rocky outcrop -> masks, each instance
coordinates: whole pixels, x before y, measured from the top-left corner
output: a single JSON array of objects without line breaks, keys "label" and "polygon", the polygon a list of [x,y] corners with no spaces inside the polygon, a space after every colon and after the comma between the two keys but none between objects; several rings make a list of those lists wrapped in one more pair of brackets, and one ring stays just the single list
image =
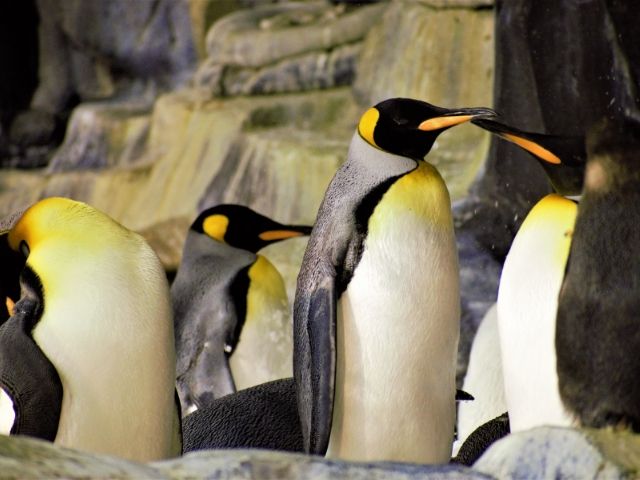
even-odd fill
[{"label": "rocky outcrop", "polygon": [[451,465],[435,466],[425,466],[406,464],[376,463],[356,463],[326,460],[320,457],[281,452],[256,450],[215,450],[195,452],[176,459],[146,464],[140,464],[113,457],[84,453],[79,451],[58,447],[50,443],[25,437],[12,437],[0,436],[0,469],[3,478],[58,478],[73,479],[90,478],[151,479],[216,478],[234,479],[259,478],[298,479],[302,478],[355,480],[365,478],[375,480],[461,479],[478,480],[492,478],[464,467]]},{"label": "rocky outcrop", "polygon": [[91,169],[119,166],[131,166],[143,155],[150,126],[149,107],[135,102],[106,103],[84,103],[74,109],[63,144],[58,148],[50,161],[48,170],[52,172]]},{"label": "rocky outcrop", "polygon": [[332,5],[322,0],[303,3],[268,4],[229,15],[215,24],[207,34],[207,58],[199,68],[195,78],[195,86],[215,96],[227,96],[291,92],[333,87],[350,84],[354,77],[356,61],[360,51],[360,42],[387,5],[372,5],[348,10],[345,5]]},{"label": "rocky outcrop", "polygon": [[640,468],[640,436],[608,430],[580,430],[546,427],[509,435],[496,443],[470,468],[457,465],[428,466],[385,462],[371,463],[347,462],[300,454],[261,450],[206,450],[190,453],[179,458],[145,464],[136,463],[113,457],[91,454],[59,447],[50,443],[25,437],[12,437],[0,436],[0,468],[3,478],[153,478],[162,479],[195,478],[267,478],[290,479],[306,478],[323,479],[396,479],[400,480],[435,479],[571,478],[618,479],[637,478]]},{"label": "rocky outcrop", "polygon": [[91,454],[60,447],[48,442],[27,437],[12,437],[0,435],[0,468],[3,478],[11,479],[40,478],[103,478],[137,479],[142,478],[166,478],[155,468],[113,457]]},{"label": "rocky outcrop", "polygon": [[[30,103],[30,109],[22,112],[13,120],[10,131],[10,140],[17,150],[6,163],[26,167],[36,167],[46,164],[52,149],[60,140],[59,130],[64,128],[69,110],[79,101],[89,101],[140,97],[140,91],[149,87],[153,90],[165,91],[184,83],[195,67],[196,55],[188,3],[183,0],[159,0],[137,3],[121,0],[69,0],[62,6],[55,0],[38,0],[39,28],[38,74],[39,82]],[[94,166],[96,160],[89,146],[84,147],[89,159],[83,162],[84,167]],[[148,108],[156,95],[149,95]]]},{"label": "rocky outcrop", "polygon": [[542,427],[509,435],[496,443],[473,465],[473,469],[498,478],[566,478],[617,479],[636,478],[640,472],[640,436],[626,432],[614,432],[610,430],[577,430],[555,427]]}]

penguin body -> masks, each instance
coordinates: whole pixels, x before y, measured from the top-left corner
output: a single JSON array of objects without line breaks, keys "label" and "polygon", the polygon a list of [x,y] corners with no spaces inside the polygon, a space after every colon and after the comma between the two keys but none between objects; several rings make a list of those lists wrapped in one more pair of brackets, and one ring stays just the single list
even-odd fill
[{"label": "penguin body", "polygon": [[638,383],[640,336],[637,320],[640,314],[640,259],[635,248],[640,244],[640,171],[637,166],[640,155],[640,125],[631,120],[615,120],[599,125],[588,134],[588,157],[584,189],[576,221],[566,274],[560,291],[557,318],[556,346],[560,393],[564,404],[580,425],[587,427],[629,428],[635,432],[640,432],[640,387]]},{"label": "penguin body", "polygon": [[519,146],[529,152],[543,167],[557,193],[547,195],[536,204],[526,217],[514,239],[503,266],[497,300],[498,321],[503,367],[505,392],[511,431],[519,431],[542,425],[570,426],[572,422],[560,400],[556,369],[555,336],[558,296],[564,275],[577,209],[576,202],[564,196],[578,196],[582,188],[586,159],[584,137],[567,137],[525,132],[492,119],[477,119],[472,122]]},{"label": "penguin body", "polygon": [[556,194],[550,194],[538,202],[527,216],[513,242],[504,264],[498,294],[498,317],[503,365],[505,393],[512,431],[520,431],[542,425],[570,426],[571,421],[560,400],[557,382],[555,344],[555,333],[558,296],[564,275],[577,209],[576,203]]},{"label": "penguin body", "polygon": [[[451,443],[441,441],[452,436],[451,420],[455,415],[455,363],[459,330],[459,308],[457,260],[447,189],[435,168],[423,162],[416,169],[395,181],[371,215],[365,248],[346,290],[339,299],[338,306],[336,384],[332,428],[327,456],[357,460],[369,458],[403,458],[439,463],[451,455]],[[392,387],[398,379],[421,388],[405,389]],[[429,410],[440,412],[429,421],[417,421]],[[381,418],[386,418],[379,428],[367,430],[367,426]],[[368,384],[375,390],[363,395],[357,386]],[[436,364],[437,368],[421,368],[418,359]],[[402,248],[408,249],[412,255],[397,254]],[[422,301],[401,302],[403,297]]]},{"label": "penguin body", "polygon": [[292,373],[292,329],[287,297],[282,278],[273,265],[263,256],[256,254],[259,249],[274,242],[310,233],[310,227],[282,225],[240,205],[218,205],[201,213],[192,225],[187,235],[181,264],[171,288],[176,332],[176,346],[178,351],[177,378],[178,388],[185,413],[239,389],[279,378],[290,377]]},{"label": "penguin body", "polygon": [[[47,198],[28,208],[7,235],[9,245],[14,252],[22,252],[27,259],[21,275],[21,298],[15,305],[13,315],[0,326],[0,350],[2,354],[0,386],[11,400],[15,417],[10,433],[33,435],[53,441],[59,445],[141,461],[160,459],[180,454],[180,416],[175,400],[175,354],[168,286],[164,272],[155,254],[142,238],[86,204],[62,198]],[[46,432],[32,430],[33,425],[46,428]]]},{"label": "penguin body", "polygon": [[448,110],[410,99],[390,99],[365,112],[350,145],[347,161],[336,173],[326,193],[304,256],[298,281],[294,311],[294,366],[302,431],[307,452],[358,461],[381,460],[442,464],[450,459],[455,407],[455,370],[459,324],[457,255],[448,192],[436,169],[422,160],[441,131],[481,114],[493,114],[487,109]]},{"label": "penguin body", "polygon": [[498,328],[497,306],[495,303],[486,313],[476,332],[471,349],[467,371],[463,385],[463,390],[473,395],[474,400],[469,402],[462,402],[458,404],[457,428],[457,444],[462,445],[467,438],[479,427],[507,411],[504,386],[504,380],[500,339]]}]

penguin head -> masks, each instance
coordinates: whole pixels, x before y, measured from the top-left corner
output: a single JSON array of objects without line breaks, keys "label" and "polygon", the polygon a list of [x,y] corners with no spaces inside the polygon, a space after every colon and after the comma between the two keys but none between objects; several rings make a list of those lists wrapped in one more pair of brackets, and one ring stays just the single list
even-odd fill
[{"label": "penguin head", "polygon": [[407,98],[392,98],[379,103],[365,112],[358,123],[358,131],[361,137],[371,145],[387,152],[417,160],[422,159],[428,154],[439,134],[451,127],[463,123],[480,116],[494,117],[496,113],[487,108],[471,108],[449,109],[436,106],[423,101]]},{"label": "penguin head", "polygon": [[538,133],[526,132],[489,118],[478,118],[470,121],[476,125],[491,132],[501,138],[515,144],[529,153],[541,164],[555,191],[559,194],[565,196],[572,196],[579,195],[582,190],[586,161],[585,136],[564,136],[550,135]]},{"label": "penguin head", "polygon": [[62,272],[69,266],[64,263],[73,258],[82,259],[94,257],[97,261],[101,253],[111,249],[112,245],[111,240],[120,237],[128,237],[131,233],[109,217],[86,204],[66,198],[52,197],[41,200],[26,210],[7,235],[8,244],[13,251],[21,253],[26,259],[26,266],[32,266],[37,271],[45,271],[55,268]]},{"label": "penguin head", "polygon": [[283,225],[242,205],[228,204],[223,204],[204,210],[191,225],[191,230],[206,235],[219,242],[255,253],[262,248],[273,243],[290,238],[302,236],[310,234],[312,227],[297,225]]},{"label": "penguin head", "polygon": [[[8,248],[23,256],[25,268],[21,272],[22,277],[33,280],[32,287],[39,289],[43,295],[55,300],[70,305],[65,299],[76,297],[78,284],[84,280],[88,283],[83,286],[83,293],[87,293],[87,298],[94,296],[104,300],[111,295],[132,297],[133,293],[116,289],[105,291],[100,290],[101,281],[111,285],[123,283],[123,271],[128,271],[132,275],[143,277],[152,275],[160,266],[153,252],[140,236],[127,229],[105,214],[84,203],[65,198],[53,197],[41,200],[27,209],[7,234]],[[154,276],[153,288],[150,281],[148,291],[154,295],[164,287],[157,284]],[[116,303],[109,306],[114,309],[125,308],[126,302]],[[130,258],[138,258],[138,264],[131,264]],[[25,277],[25,272],[32,272],[31,277]]]}]

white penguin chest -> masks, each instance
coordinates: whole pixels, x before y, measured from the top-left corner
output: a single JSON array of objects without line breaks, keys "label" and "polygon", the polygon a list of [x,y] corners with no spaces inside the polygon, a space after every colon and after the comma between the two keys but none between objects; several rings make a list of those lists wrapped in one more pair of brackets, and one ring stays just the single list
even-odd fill
[{"label": "white penguin chest", "polygon": [[246,319],[236,349],[230,358],[229,363],[237,391],[273,380],[292,376],[292,359],[293,341],[292,322],[290,317],[287,297],[282,277],[272,264],[263,256],[258,255],[258,259],[248,272],[251,282],[247,297],[247,306]]},{"label": "white penguin chest", "polygon": [[364,251],[348,287],[339,300],[337,333],[337,365],[333,421],[328,455],[356,460],[381,460],[435,463],[448,461],[453,433],[456,357],[459,329],[458,263],[448,194],[437,172],[427,163],[421,169],[404,177],[391,187],[372,215]]},{"label": "white penguin chest", "polygon": [[549,195],[539,202],[529,214],[513,242],[502,271],[497,303],[500,340],[503,362],[505,392],[512,431],[519,431],[542,425],[571,425],[570,419],[566,414],[559,395],[556,369],[555,332],[558,295],[561,287],[570,246],[570,234],[574,224],[577,210],[575,204],[557,195]]}]

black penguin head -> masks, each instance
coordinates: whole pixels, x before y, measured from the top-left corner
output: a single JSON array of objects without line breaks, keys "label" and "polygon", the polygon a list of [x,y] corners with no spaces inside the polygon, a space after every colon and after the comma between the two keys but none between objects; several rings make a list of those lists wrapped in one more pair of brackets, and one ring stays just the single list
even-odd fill
[{"label": "black penguin head", "polygon": [[474,124],[491,132],[501,138],[517,145],[529,153],[538,161],[545,171],[555,191],[560,195],[569,196],[579,195],[582,190],[586,161],[585,136],[560,136],[526,132],[489,118],[478,118],[470,120]]},{"label": "black penguin head", "polygon": [[265,216],[260,214],[245,206],[232,204],[222,204],[203,211],[191,225],[192,230],[207,235],[217,241],[225,243],[231,246],[255,253],[262,248],[270,244],[286,239],[310,234],[312,227],[296,225],[284,225],[274,221]]},{"label": "black penguin head", "polygon": [[358,127],[358,131],[362,138],[373,146],[394,154],[414,159],[423,159],[429,152],[438,135],[450,127],[466,122],[477,116],[495,116],[495,112],[487,108],[472,108],[450,109],[439,107],[422,101],[406,98],[392,98],[379,103],[365,112],[361,118]]}]

